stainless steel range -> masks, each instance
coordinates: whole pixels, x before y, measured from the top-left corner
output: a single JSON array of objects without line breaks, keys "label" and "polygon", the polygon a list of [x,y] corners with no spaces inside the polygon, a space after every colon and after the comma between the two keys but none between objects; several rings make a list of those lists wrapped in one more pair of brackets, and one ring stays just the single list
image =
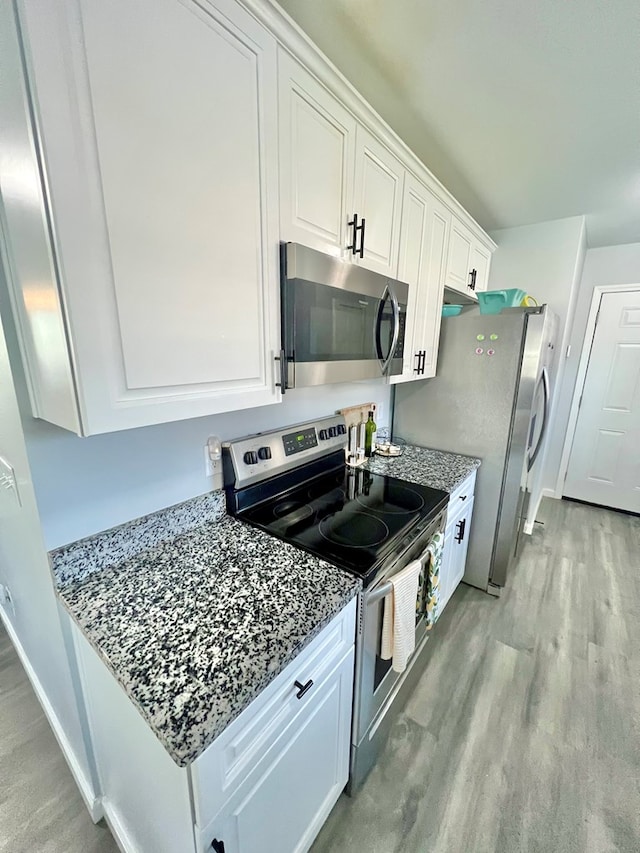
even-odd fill
[{"label": "stainless steel range", "polygon": [[415,650],[404,672],[398,674],[381,655],[381,635],[385,600],[392,591],[391,577],[417,558],[427,565],[427,546],[437,532],[444,531],[448,496],[445,492],[345,465],[346,427],[343,419],[338,416],[228,442],[223,448],[228,511],[244,521],[359,576],[363,583],[356,641],[356,666],[349,792],[353,792],[368,774],[387,735],[394,709],[400,706],[419,678],[423,666],[427,634],[425,609],[428,578],[426,570],[422,573],[417,593]]}]

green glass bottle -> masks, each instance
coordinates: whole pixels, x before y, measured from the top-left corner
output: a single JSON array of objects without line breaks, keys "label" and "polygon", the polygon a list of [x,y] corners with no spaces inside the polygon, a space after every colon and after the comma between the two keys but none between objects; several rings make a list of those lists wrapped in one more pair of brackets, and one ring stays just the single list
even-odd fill
[{"label": "green glass bottle", "polygon": [[365,457],[371,457],[376,448],[375,439],[377,427],[373,419],[373,411],[369,411],[368,416],[368,420],[365,425]]}]

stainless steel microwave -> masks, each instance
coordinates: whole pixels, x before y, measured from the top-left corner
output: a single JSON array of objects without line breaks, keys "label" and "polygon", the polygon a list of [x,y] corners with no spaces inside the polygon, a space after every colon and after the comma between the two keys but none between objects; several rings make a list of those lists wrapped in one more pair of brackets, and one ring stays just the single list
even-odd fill
[{"label": "stainless steel microwave", "polygon": [[282,243],[281,248],[281,316],[282,322],[281,389],[327,384],[400,374],[402,369],[408,285],[342,260],[294,243]]}]

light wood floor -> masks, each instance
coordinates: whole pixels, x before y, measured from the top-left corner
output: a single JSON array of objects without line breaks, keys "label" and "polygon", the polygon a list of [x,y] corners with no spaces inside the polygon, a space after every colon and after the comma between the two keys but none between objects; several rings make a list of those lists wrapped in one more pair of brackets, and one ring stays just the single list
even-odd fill
[{"label": "light wood floor", "polygon": [[[640,519],[567,502],[547,501],[540,516],[545,522],[528,541],[509,588],[498,601],[463,584],[449,604],[432,637],[430,661],[421,683],[397,721],[387,749],[356,800],[341,798],[315,844],[312,853],[549,853],[640,853]],[[0,628],[0,852],[5,853],[114,853],[118,850],[104,825],[93,826],[41,710],[4,632]]]},{"label": "light wood floor", "polygon": [[0,852],[5,853],[117,853],[118,848],[105,824],[95,826],[91,820],[52,732],[4,628],[0,622]]},{"label": "light wood floor", "polygon": [[312,853],[347,851],[374,853],[626,853],[640,852],[640,519],[565,501],[546,501],[539,518],[545,522],[527,542],[509,587],[498,601],[462,584],[434,630],[430,660],[423,679],[397,721],[386,751],[356,799],[341,798],[316,842]]}]

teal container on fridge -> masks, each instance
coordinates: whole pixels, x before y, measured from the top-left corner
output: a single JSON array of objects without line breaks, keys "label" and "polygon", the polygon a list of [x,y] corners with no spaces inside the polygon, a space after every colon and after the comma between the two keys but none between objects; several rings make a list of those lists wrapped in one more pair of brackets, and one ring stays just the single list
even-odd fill
[{"label": "teal container on fridge", "polygon": [[499,314],[503,308],[520,306],[527,295],[525,290],[517,289],[507,289],[503,290],[482,291],[477,293],[479,308],[481,314]]}]

